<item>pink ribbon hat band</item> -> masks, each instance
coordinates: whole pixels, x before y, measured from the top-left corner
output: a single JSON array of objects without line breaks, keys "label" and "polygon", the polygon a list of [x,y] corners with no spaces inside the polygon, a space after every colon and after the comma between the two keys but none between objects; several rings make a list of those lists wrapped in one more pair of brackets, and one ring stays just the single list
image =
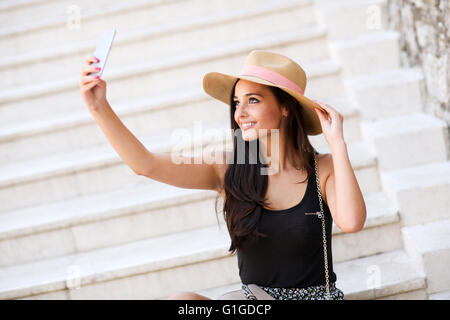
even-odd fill
[{"label": "pink ribbon hat band", "polygon": [[276,72],[258,66],[252,65],[246,65],[241,71],[240,76],[246,75],[247,76],[253,76],[261,78],[277,85],[279,85],[298,92],[304,95],[304,91],[297,84],[280,74]]}]

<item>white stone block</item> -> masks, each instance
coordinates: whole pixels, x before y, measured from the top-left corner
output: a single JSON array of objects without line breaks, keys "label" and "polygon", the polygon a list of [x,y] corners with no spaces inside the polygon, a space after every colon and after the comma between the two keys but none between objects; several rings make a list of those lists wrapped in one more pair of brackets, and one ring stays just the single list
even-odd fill
[{"label": "white stone block", "polygon": [[361,123],[361,129],[365,140],[370,142],[377,155],[378,164],[378,168],[384,171],[410,167],[435,162],[447,160],[446,131],[447,127],[445,122],[430,115],[423,113],[412,113],[407,115],[394,117],[387,119],[372,121],[368,121]]},{"label": "white stone block", "polygon": [[450,162],[446,162],[436,163],[387,172],[381,172],[380,174],[383,190],[391,199],[400,213],[402,226],[406,226],[436,221],[448,218],[448,209],[450,206],[450,176]]},{"label": "white stone block", "polygon": [[42,294],[34,295],[21,298],[18,298],[18,300],[69,300],[68,290],[61,290],[59,291],[55,291]]},{"label": "white stone block", "polygon": [[399,294],[389,296],[376,299],[374,300],[428,300],[428,295],[426,291],[427,290],[421,289],[420,290],[416,290]]},{"label": "white stone block", "polygon": [[50,230],[43,233],[31,234],[23,237],[0,240],[0,267],[9,266],[48,258],[67,254],[74,251],[74,242],[72,238],[72,233],[68,230],[61,229],[59,230]]},{"label": "white stone block", "polygon": [[74,300],[109,299],[114,300],[119,299],[160,299],[182,291],[195,291],[210,287],[234,282],[238,280],[238,274],[236,256],[225,258],[205,261],[200,263],[192,264],[170,269],[164,269],[154,272],[143,274],[138,274],[125,278],[119,278],[103,282],[98,282],[91,284],[82,286],[78,289],[69,290],[70,299]]},{"label": "white stone block", "polygon": [[345,80],[347,91],[351,97],[356,103],[359,109],[362,120],[374,120],[420,112],[422,111],[423,105],[423,75],[419,70],[413,69],[399,69],[380,73],[349,78]]},{"label": "white stone block", "polygon": [[[427,291],[429,294],[450,290],[450,276],[448,273],[450,262],[450,220],[448,219],[415,226],[411,226],[402,228],[405,249],[414,260],[423,270],[427,278]],[[448,217],[450,218],[450,213]]]},{"label": "white stone block", "polygon": [[360,1],[330,1],[323,3],[318,8],[318,16],[319,22],[327,25],[329,32],[329,38],[332,40],[346,39],[360,35],[379,31],[385,29],[387,25],[387,15],[386,0],[362,0]]},{"label": "white stone block", "polygon": [[425,281],[424,276],[417,268],[404,252],[400,250],[341,263],[336,265],[335,271],[338,276],[336,286],[343,291],[347,300],[364,299],[372,299],[399,294],[425,288]]},{"label": "white stone block", "polygon": [[429,299],[432,300],[450,300],[450,291],[444,291],[442,292],[436,293],[429,296]]},{"label": "white stone block", "polygon": [[349,39],[330,42],[330,52],[332,57],[339,61],[342,66],[344,76],[349,77],[359,76],[382,72],[399,68],[399,54],[398,33],[390,31],[382,31]]}]

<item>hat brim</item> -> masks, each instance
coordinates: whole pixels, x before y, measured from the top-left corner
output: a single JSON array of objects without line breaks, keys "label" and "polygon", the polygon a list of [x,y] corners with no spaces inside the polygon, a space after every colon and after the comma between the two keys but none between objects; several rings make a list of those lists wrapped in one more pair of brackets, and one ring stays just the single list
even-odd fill
[{"label": "hat brim", "polygon": [[326,111],[318,104],[298,92],[288,88],[274,84],[266,80],[251,76],[235,76],[217,72],[209,72],[203,76],[203,88],[206,93],[212,97],[230,105],[230,94],[233,86],[237,79],[242,79],[279,88],[283,90],[296,98],[302,107],[301,113],[302,112],[305,122],[305,132],[309,135],[317,135],[323,132],[322,130],[319,118],[313,108],[315,107],[326,113]]}]

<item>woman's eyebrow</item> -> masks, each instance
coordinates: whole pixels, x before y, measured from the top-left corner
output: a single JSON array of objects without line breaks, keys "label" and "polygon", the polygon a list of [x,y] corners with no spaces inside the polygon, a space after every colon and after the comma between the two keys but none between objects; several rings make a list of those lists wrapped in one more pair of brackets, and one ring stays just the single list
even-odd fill
[{"label": "woman's eyebrow", "polygon": [[[248,93],[243,96],[257,95],[263,97],[261,94],[257,93]],[[234,96],[234,98],[237,98],[237,96]]]}]

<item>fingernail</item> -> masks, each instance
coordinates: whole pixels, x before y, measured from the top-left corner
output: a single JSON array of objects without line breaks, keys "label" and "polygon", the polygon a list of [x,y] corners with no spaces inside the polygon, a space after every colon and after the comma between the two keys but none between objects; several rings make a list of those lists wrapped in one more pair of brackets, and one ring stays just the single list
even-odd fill
[{"label": "fingernail", "polygon": [[94,68],[98,71],[102,68],[99,67]]},{"label": "fingernail", "polygon": [[95,79],[99,79],[101,77],[97,75],[96,77],[95,75]]}]

